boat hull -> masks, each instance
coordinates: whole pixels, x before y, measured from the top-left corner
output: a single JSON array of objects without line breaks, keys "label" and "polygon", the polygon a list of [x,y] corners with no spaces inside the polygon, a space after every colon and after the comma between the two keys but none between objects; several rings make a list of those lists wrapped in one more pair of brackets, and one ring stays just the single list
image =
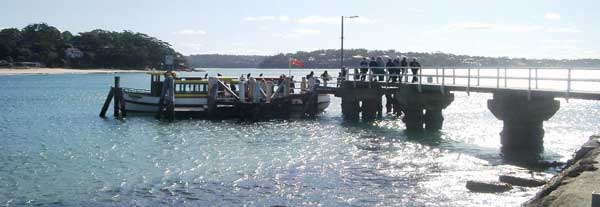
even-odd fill
[{"label": "boat hull", "polygon": [[[160,98],[146,93],[134,93],[125,91],[123,97],[125,101],[125,110],[130,112],[151,113],[157,113],[159,109],[159,104]],[[208,107],[208,97],[175,97],[175,109],[184,109],[189,112],[203,112],[207,111]],[[318,96],[318,112],[320,113],[326,110],[326,109],[330,104],[331,99],[329,95],[323,94]],[[292,105],[303,106],[304,104],[301,99],[292,99]]]},{"label": "boat hull", "polygon": [[[125,92],[123,97],[126,103],[125,108],[126,111],[148,113],[154,113],[158,112],[159,108],[159,104],[160,98],[149,94],[135,93],[131,93]],[[175,98],[175,108],[184,108],[189,109],[195,111],[206,111],[208,101],[206,97],[187,97],[183,98]]]}]

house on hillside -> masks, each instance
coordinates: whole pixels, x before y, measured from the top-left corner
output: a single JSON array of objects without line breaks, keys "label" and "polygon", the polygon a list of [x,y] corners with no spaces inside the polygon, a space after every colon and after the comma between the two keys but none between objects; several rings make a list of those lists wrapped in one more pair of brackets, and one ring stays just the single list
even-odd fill
[{"label": "house on hillside", "polygon": [[65,56],[71,59],[75,59],[82,58],[84,55],[84,53],[80,50],[76,48],[72,47],[65,49]]}]

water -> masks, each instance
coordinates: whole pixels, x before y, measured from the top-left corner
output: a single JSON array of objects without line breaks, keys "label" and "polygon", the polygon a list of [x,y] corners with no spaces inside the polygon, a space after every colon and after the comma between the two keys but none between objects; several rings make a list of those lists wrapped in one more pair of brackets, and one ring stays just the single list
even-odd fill
[{"label": "water", "polygon": [[[506,193],[496,194],[471,193],[464,187],[467,180],[496,180],[498,175],[508,173],[526,176],[533,173],[537,178],[548,177],[557,169],[534,171],[509,164],[501,155],[499,134],[502,124],[486,109],[486,102],[492,95],[456,93],[456,99],[445,112],[445,127],[440,133],[406,134],[402,121],[388,117],[371,124],[345,124],[341,119],[340,99],[335,98],[326,113],[316,119],[251,123],[239,123],[235,121],[178,120],[172,123],[162,123],[151,117],[128,117],[125,121],[98,118],[98,113],[113,79],[113,74],[91,74],[86,75],[46,75],[0,76],[0,159],[0,202],[8,206],[130,206],[134,205],[157,206],[235,206],[239,205],[260,206],[280,205],[367,206],[379,205],[422,206],[516,206],[534,195],[538,188],[516,188]],[[545,122],[545,149],[541,159],[565,161],[595,132],[599,132],[600,103],[595,101],[561,100],[561,110],[549,121]],[[123,86],[147,88],[148,78],[141,74],[121,74]],[[219,71],[227,75],[237,75],[247,72],[257,75],[260,71],[253,69]],[[287,74],[288,70],[262,70],[265,75]],[[308,71],[293,71],[298,77]]]}]

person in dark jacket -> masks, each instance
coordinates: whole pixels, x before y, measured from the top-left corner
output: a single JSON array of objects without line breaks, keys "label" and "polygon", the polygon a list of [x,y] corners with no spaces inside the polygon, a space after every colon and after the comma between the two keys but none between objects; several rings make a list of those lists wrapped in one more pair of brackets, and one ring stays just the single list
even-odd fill
[{"label": "person in dark jacket", "polygon": [[383,61],[382,57],[377,57],[377,64],[379,68],[376,70],[376,74],[381,74],[378,76],[377,76],[379,81],[384,81],[385,76],[381,75],[383,74],[385,74],[385,69],[383,67],[385,66],[385,62]]},{"label": "person in dark jacket", "polygon": [[[369,66],[371,70],[372,74],[376,74],[377,70],[377,66],[378,68],[379,66],[374,57],[371,57],[371,61],[369,62]],[[371,76],[370,79],[371,82],[373,80],[373,76]]]},{"label": "person in dark jacket", "polygon": [[367,72],[368,72],[369,68],[368,69],[369,64],[367,60],[367,58],[363,58],[363,60],[359,63],[360,67],[360,80],[363,81],[365,80]]},{"label": "person in dark jacket", "polygon": [[401,62],[400,63],[401,70],[400,83],[402,82],[402,77],[406,75],[407,75],[407,70],[406,72],[408,65],[408,61],[407,63],[406,57],[403,57]]},{"label": "person in dark jacket", "polygon": [[412,72],[413,76],[412,83],[414,83],[418,81],[418,70],[419,70],[421,66],[419,62],[417,62],[417,58],[413,58],[411,62],[410,61],[410,65]]},{"label": "person in dark jacket", "polygon": [[327,87],[327,82],[331,80],[332,79],[330,75],[329,75],[327,70],[325,70],[324,73],[320,74],[322,75],[320,76],[323,81],[324,86]]},{"label": "person in dark jacket", "polygon": [[394,63],[395,68],[389,69],[387,70],[391,73],[389,74],[394,76],[391,77],[392,82],[397,82],[399,78],[401,81],[401,77],[399,75],[401,70],[398,68],[396,67],[400,67],[400,58],[398,57],[393,60],[393,65]]},{"label": "person in dark jacket", "polygon": [[[395,71],[395,65],[390,58],[389,60],[388,58],[388,62],[386,63],[386,67],[390,75],[393,75]],[[396,78],[396,77],[389,76],[388,78],[388,82],[389,81],[395,82]]]}]

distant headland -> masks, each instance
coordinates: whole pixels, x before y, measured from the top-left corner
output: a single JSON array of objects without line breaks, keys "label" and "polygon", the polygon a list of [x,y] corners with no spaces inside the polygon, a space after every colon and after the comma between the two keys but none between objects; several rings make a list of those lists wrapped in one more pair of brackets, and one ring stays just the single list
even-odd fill
[{"label": "distant headland", "polygon": [[[357,66],[363,58],[378,57],[391,58],[395,58],[399,56],[405,56],[409,58],[418,58],[419,62],[425,67],[433,67],[437,66],[444,67],[600,67],[600,59],[534,59],[499,57],[493,57],[458,55],[440,52],[432,53],[410,52],[402,52],[393,50],[344,49],[344,66]],[[326,50],[317,50],[308,52],[300,51],[294,53],[280,54],[271,56],[206,54],[185,56],[191,67],[230,68],[287,68],[289,58],[291,57],[302,60],[306,68],[340,68],[340,49],[328,49]]]}]

